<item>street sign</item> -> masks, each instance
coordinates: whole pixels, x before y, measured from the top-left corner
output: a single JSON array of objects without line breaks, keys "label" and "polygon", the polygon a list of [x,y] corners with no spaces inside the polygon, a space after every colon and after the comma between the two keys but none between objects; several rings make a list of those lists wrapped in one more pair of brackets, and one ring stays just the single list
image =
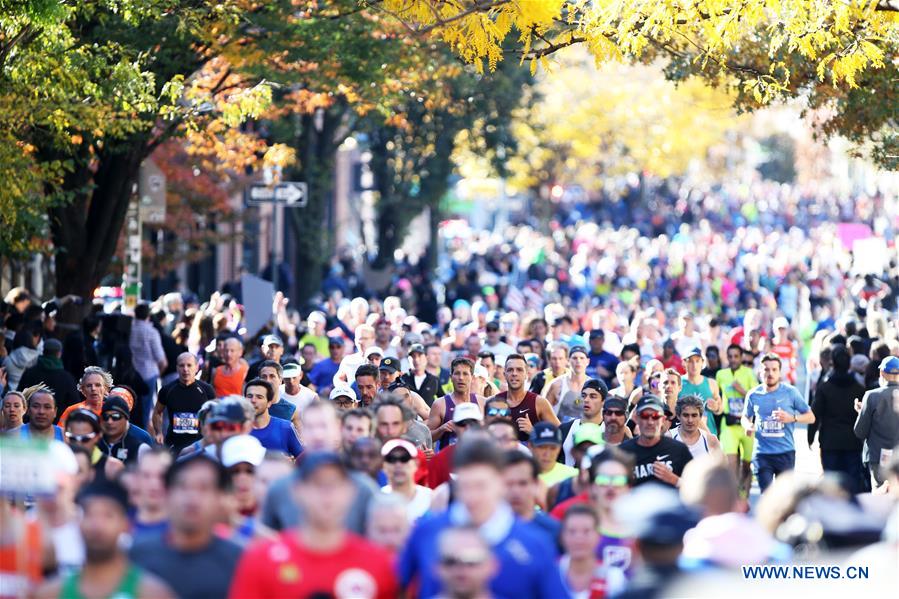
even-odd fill
[{"label": "street sign", "polygon": [[307,184],[304,182],[281,182],[272,187],[262,183],[255,183],[247,190],[246,199],[248,205],[260,205],[266,203],[273,203],[282,205],[289,208],[302,208],[306,206],[308,201],[307,192]]},{"label": "street sign", "polygon": [[166,208],[166,179],[164,173],[150,158],[142,163],[139,176],[138,193],[140,200],[140,207],[141,219],[144,223],[161,224],[165,222]]}]

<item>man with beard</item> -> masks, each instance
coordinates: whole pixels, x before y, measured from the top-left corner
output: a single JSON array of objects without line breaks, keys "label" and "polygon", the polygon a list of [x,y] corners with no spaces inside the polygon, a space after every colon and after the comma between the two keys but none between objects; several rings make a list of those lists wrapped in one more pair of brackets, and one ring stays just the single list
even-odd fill
[{"label": "man with beard", "polygon": [[100,597],[166,599],[174,596],[168,587],[155,577],[144,572],[129,561],[121,548],[121,539],[129,532],[130,524],[127,514],[127,493],[119,484],[108,481],[98,481],[84,488],[77,500],[82,510],[80,526],[86,553],[86,561],[81,571],[49,583],[38,589],[34,596],[41,599],[59,598],[68,599],[79,599],[83,597]]},{"label": "man with beard", "polygon": [[608,394],[608,388],[602,380],[593,378],[586,381],[583,385],[580,392],[583,407],[581,417],[563,423],[560,428],[563,440],[562,449],[559,458],[565,464],[569,466],[577,466],[572,453],[575,435],[582,423],[593,423],[601,427],[603,420],[602,411],[604,402]]},{"label": "man with beard", "polygon": [[651,395],[645,395],[640,399],[634,411],[639,429],[639,436],[624,442],[619,448],[635,456],[634,484],[638,485],[652,481],[666,484],[672,487],[678,486],[683,469],[692,458],[690,451],[685,444],[664,435],[661,422],[665,417],[665,406],[659,398]]},{"label": "man with beard", "polygon": [[527,362],[521,354],[511,354],[507,357],[504,367],[504,373],[507,384],[509,390],[497,394],[496,398],[505,399],[508,403],[511,413],[511,419],[517,428],[519,440],[523,442],[529,442],[531,430],[537,422],[549,422],[556,426],[561,424],[551,405],[545,398],[527,390],[526,385]]}]

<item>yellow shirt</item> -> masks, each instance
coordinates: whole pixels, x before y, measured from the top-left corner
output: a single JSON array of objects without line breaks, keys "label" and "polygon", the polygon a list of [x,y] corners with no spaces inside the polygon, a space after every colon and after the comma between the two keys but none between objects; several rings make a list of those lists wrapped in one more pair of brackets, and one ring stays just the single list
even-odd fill
[{"label": "yellow shirt", "polygon": [[569,478],[576,476],[578,472],[576,468],[559,463],[557,463],[550,471],[542,473],[539,476],[540,480],[548,487],[549,487]]}]

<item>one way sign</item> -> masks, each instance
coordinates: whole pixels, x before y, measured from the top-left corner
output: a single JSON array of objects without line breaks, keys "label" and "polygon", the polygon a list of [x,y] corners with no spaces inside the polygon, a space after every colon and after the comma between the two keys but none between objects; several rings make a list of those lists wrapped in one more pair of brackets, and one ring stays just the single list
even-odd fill
[{"label": "one way sign", "polygon": [[254,184],[247,190],[247,205],[258,205],[266,203],[273,203],[282,204],[286,207],[295,208],[302,208],[306,206],[308,200],[307,195],[307,184],[304,182],[283,182],[271,187],[261,183]]}]

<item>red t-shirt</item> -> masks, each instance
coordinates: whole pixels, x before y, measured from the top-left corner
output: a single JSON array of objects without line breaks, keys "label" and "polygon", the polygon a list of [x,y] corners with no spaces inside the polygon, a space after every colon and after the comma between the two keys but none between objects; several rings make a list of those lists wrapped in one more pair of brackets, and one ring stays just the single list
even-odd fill
[{"label": "red t-shirt", "polygon": [[450,480],[450,474],[452,470],[452,465],[455,445],[450,445],[437,453],[428,465],[428,469],[427,486],[433,489]]},{"label": "red t-shirt", "polygon": [[229,593],[229,599],[276,598],[322,596],[359,599],[392,599],[400,593],[389,552],[359,536],[348,532],[340,547],[330,552],[314,552],[300,544],[296,531],[285,531],[277,539],[262,541],[251,546],[243,555],[237,567]]},{"label": "red t-shirt", "polygon": [[585,491],[568,499],[556,505],[550,512],[550,516],[561,521],[566,511],[572,506],[578,504],[589,504],[588,492]]}]

